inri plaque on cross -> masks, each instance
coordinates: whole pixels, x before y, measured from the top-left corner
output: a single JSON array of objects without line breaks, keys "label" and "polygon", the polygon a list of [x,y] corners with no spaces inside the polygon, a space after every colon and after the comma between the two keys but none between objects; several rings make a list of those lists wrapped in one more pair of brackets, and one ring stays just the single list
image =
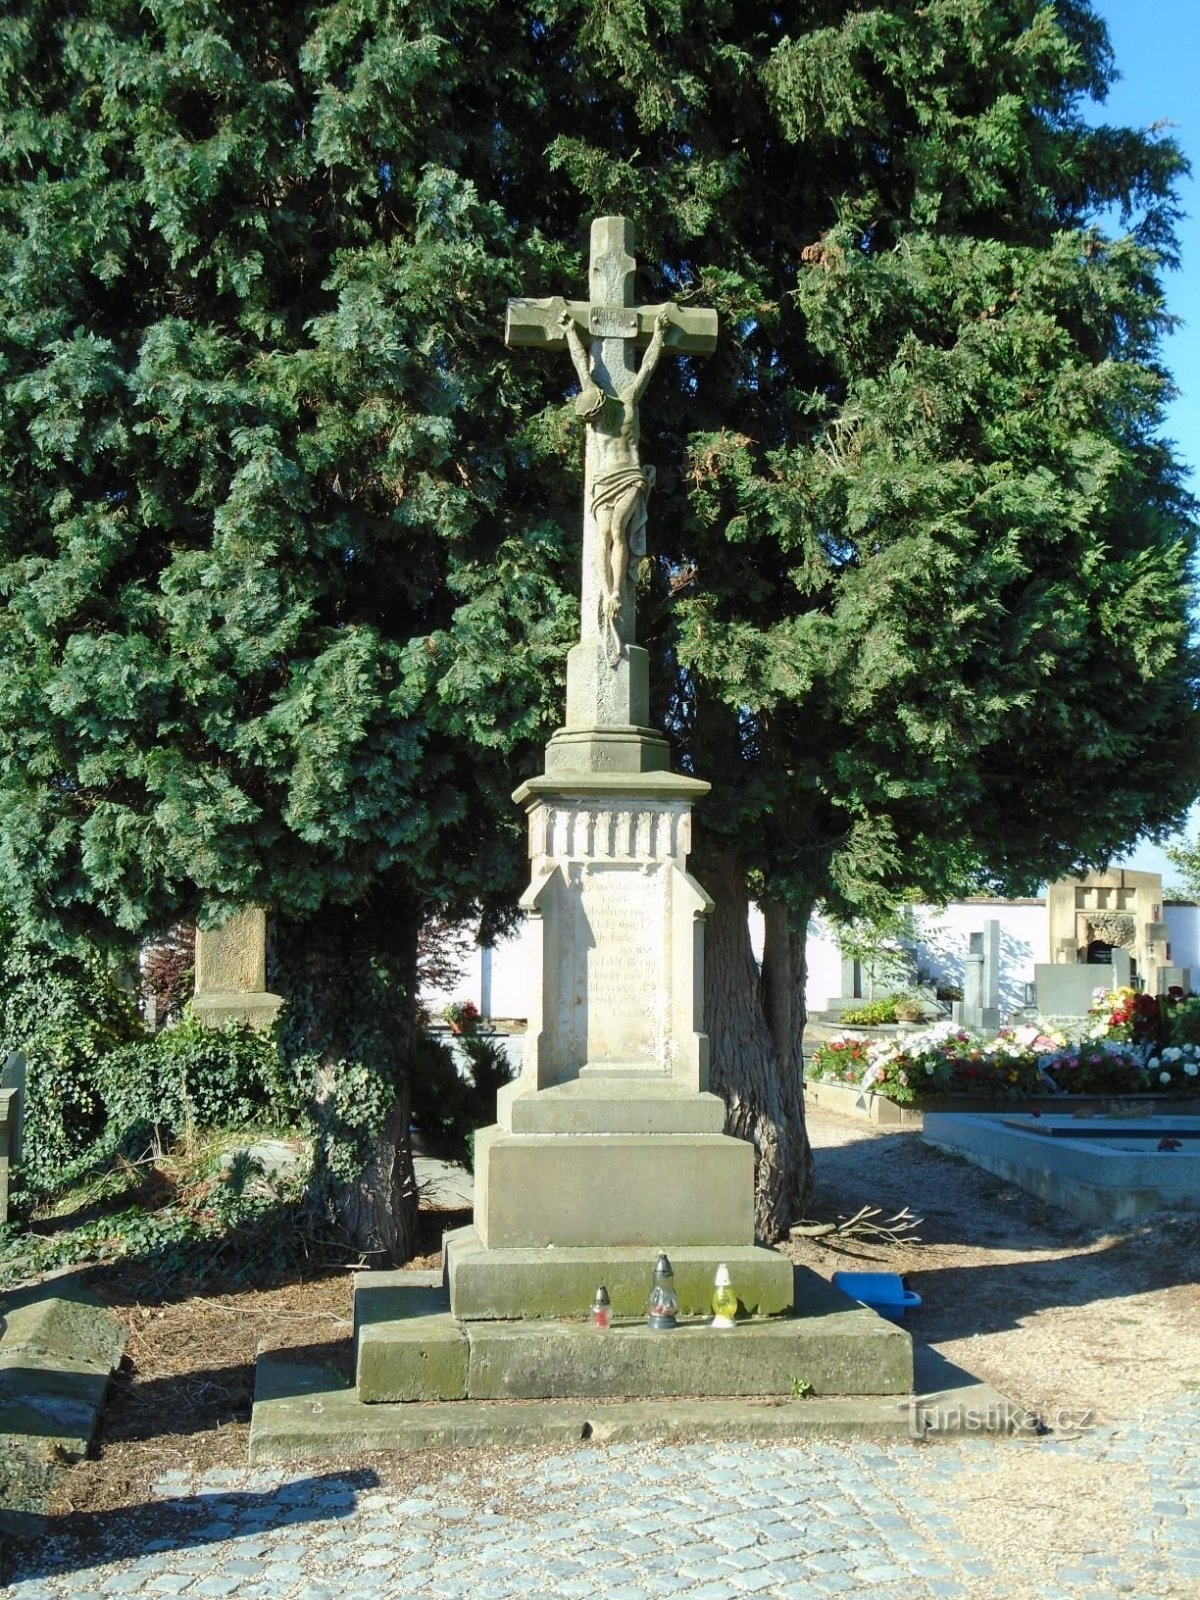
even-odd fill
[{"label": "inri plaque on cross", "polygon": [[634,292],[633,224],[624,217],[602,217],[592,223],[589,274],[590,300],[582,302],[558,298],[509,300],[505,340],[509,344],[568,351],[582,387],[575,407],[587,426],[581,602],[581,641],[599,640],[609,666],[615,668],[636,637],[635,597],[636,557],[644,553],[647,501],[654,482],[653,468],[642,465],[639,454],[639,403],[662,353],[705,354],[716,348],[717,316],[712,310],[682,310],[672,304],[636,306]]}]

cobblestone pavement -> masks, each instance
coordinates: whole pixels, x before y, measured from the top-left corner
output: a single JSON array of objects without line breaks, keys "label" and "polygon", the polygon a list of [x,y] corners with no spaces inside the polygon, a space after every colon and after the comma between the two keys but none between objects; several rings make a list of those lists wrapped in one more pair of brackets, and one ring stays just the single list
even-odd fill
[{"label": "cobblestone pavement", "polygon": [[115,1515],[100,1550],[54,1534],[18,1550],[11,1600],[223,1600],[504,1600],[522,1596],[630,1600],[674,1595],[689,1600],[814,1600],[846,1594],[861,1600],[939,1600],[1037,1596],[1042,1600],[1110,1600],[1118,1595],[1200,1597],[1200,1395],[1187,1395],[1169,1410],[1067,1440],[1026,1442],[968,1439],[921,1445],[826,1442],[784,1446],[698,1444],[586,1445],[556,1454],[505,1453],[410,1487],[389,1491],[375,1470],[251,1469],[168,1474],[157,1484],[155,1506]]}]

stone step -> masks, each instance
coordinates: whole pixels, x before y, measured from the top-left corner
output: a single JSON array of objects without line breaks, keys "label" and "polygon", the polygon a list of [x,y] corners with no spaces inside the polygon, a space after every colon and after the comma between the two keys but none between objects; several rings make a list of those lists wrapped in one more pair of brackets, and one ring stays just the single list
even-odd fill
[{"label": "stone step", "polygon": [[565,1449],[587,1441],[595,1445],[671,1440],[792,1442],[851,1437],[934,1440],[969,1435],[1035,1436],[1039,1421],[1024,1408],[926,1349],[916,1353],[918,1395],[743,1399],[464,1401],[445,1404],[362,1404],[354,1390],[333,1380],[327,1367],[303,1363],[296,1350],[259,1351],[249,1449],[251,1465],[344,1459],[362,1452],[511,1447]]},{"label": "stone step", "polygon": [[651,1330],[643,1320],[620,1323],[603,1332],[583,1321],[457,1321],[450,1313],[447,1293],[420,1285],[393,1284],[385,1290],[363,1282],[377,1275],[361,1275],[356,1288],[356,1384],[359,1401],[368,1404],[442,1400],[595,1399],[907,1395],[913,1384],[912,1342],[907,1332],[846,1297],[814,1275],[798,1268],[799,1288],[794,1311],[789,1316],[746,1320],[731,1330],[713,1330],[708,1321],[684,1322],[669,1332]]},{"label": "stone step", "polygon": [[[473,1225],[445,1234],[443,1244],[451,1312],[462,1321],[582,1317],[600,1284],[606,1286],[615,1318],[638,1318],[644,1313],[657,1249],[622,1246],[562,1249],[486,1249]],[[671,1246],[670,1255],[681,1313],[688,1317],[709,1315],[716,1267],[727,1264],[743,1313],[771,1317],[791,1310],[794,1293],[793,1264],[777,1251],[747,1244],[718,1246]],[[365,1293],[404,1280],[405,1274],[361,1274]]]}]

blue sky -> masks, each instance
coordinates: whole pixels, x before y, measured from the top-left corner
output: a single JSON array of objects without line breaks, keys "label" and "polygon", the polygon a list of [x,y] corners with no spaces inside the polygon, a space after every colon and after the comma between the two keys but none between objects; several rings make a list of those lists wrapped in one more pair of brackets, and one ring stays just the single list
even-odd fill
[{"label": "blue sky", "polygon": [[[1168,307],[1183,323],[1165,342],[1165,359],[1180,392],[1169,411],[1167,431],[1192,474],[1190,487],[1200,497],[1200,0],[1093,0],[1094,8],[1106,21],[1121,77],[1095,115],[1098,121],[1141,127],[1165,120],[1175,125],[1169,129],[1196,171],[1180,185],[1180,199],[1188,215],[1178,227],[1182,269],[1166,275]],[[1138,870],[1162,871],[1167,887],[1178,875],[1156,847],[1143,844],[1122,863]],[[1200,808],[1193,811],[1189,835],[1194,838],[1200,823]]]},{"label": "blue sky", "polygon": [[1200,494],[1200,4],[1195,0],[1093,0],[1094,8],[1106,21],[1121,77],[1095,118],[1141,128],[1165,120],[1197,172],[1180,185],[1180,198],[1188,214],[1179,230],[1183,269],[1166,274],[1168,308],[1184,322],[1165,344],[1167,362],[1181,392],[1171,409],[1169,431],[1193,470],[1192,489]]}]

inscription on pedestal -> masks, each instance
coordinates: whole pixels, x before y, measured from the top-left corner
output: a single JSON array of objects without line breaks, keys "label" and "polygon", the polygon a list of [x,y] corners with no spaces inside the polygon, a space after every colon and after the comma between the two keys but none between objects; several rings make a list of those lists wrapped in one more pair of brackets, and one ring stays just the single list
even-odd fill
[{"label": "inscription on pedestal", "polygon": [[666,1071],[669,1065],[664,1058],[668,1000],[666,981],[670,939],[666,900],[666,878],[661,869],[615,866],[574,867],[570,876],[572,910],[570,932],[573,984],[563,997],[569,1016],[568,1027],[577,1063],[601,1070]]}]

